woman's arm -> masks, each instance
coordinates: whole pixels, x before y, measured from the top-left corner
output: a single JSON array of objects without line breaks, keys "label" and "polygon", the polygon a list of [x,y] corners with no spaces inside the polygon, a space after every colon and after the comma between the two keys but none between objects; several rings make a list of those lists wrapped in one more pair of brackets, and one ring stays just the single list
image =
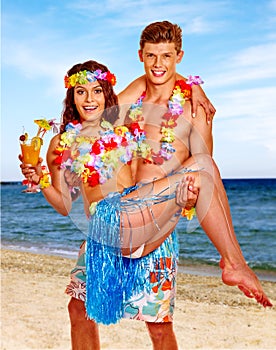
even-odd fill
[{"label": "woman's arm", "polygon": [[56,211],[65,216],[69,214],[72,206],[72,199],[70,190],[65,180],[64,174],[64,170],[59,168],[59,165],[55,164],[56,154],[54,153],[56,148],[59,144],[60,139],[60,135],[56,135],[51,141],[47,153],[47,164],[51,175],[51,179],[52,183],[51,186],[46,188],[42,190],[43,194],[46,199],[52,206]]}]

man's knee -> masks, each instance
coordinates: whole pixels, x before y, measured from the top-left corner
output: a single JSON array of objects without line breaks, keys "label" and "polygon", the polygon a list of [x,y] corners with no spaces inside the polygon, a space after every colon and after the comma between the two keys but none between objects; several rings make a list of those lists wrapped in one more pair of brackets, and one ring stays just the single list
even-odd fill
[{"label": "man's knee", "polygon": [[147,327],[149,331],[151,338],[157,341],[161,341],[163,338],[169,336],[167,335],[172,335],[174,334],[173,329],[172,322],[160,323],[147,322]]},{"label": "man's knee", "polygon": [[75,298],[71,298],[71,299],[68,305],[68,310],[71,322],[72,323],[76,322],[81,319],[85,319],[86,317],[86,312],[84,302]]}]

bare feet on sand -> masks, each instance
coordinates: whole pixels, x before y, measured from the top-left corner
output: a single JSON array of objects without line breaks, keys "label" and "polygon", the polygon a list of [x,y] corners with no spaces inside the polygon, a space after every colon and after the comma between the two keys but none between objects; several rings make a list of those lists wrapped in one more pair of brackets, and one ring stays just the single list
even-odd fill
[{"label": "bare feet on sand", "polygon": [[220,267],[223,271],[222,272],[222,280],[226,285],[233,286],[237,286],[247,297],[251,298],[255,298],[258,303],[265,307],[272,307],[272,304],[264,292],[260,282],[254,272],[245,264],[241,266],[233,267],[226,266],[222,258],[220,262]]}]

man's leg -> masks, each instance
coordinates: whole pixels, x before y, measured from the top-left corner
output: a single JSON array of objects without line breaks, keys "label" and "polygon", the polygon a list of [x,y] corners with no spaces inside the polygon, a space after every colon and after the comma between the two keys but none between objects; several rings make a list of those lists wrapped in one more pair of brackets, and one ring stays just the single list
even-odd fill
[{"label": "man's leg", "polygon": [[159,323],[147,322],[146,323],[153,346],[153,350],[177,350],[178,348],[177,344],[176,337],[173,330],[173,326],[172,322],[163,323]]},{"label": "man's leg", "polygon": [[75,298],[71,298],[68,307],[71,325],[71,338],[72,350],[100,350],[100,341],[99,336],[98,325],[92,320],[88,320],[86,317],[86,312],[84,302]]},{"label": "man's leg", "polygon": [[178,254],[176,233],[174,232],[153,252],[149,253],[146,257],[141,257],[139,261],[145,272],[145,290],[141,293],[135,294],[124,304],[124,318],[143,321],[145,322],[151,339],[154,350],[178,350],[176,338],[173,329],[173,315],[175,303],[176,291],[177,257]]}]

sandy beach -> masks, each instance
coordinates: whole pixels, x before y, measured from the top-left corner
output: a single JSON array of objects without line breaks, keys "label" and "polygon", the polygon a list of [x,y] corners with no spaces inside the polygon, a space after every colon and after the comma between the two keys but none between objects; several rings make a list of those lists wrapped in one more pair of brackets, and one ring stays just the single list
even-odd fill
[{"label": "sandy beach", "polygon": [[[68,281],[69,272],[74,264],[73,260],[59,257],[2,250],[1,255],[1,288],[1,350],[45,349],[70,350],[70,328],[67,307],[69,297],[63,292]],[[174,326],[180,349],[276,349],[276,308],[264,309],[253,300],[247,298],[236,288],[223,285],[219,277],[179,273],[178,280],[178,291]],[[108,326],[100,326],[101,342],[102,349],[151,349],[151,343],[144,322],[123,320],[119,324]],[[275,306],[276,303],[276,282],[263,281],[263,286]]]}]

